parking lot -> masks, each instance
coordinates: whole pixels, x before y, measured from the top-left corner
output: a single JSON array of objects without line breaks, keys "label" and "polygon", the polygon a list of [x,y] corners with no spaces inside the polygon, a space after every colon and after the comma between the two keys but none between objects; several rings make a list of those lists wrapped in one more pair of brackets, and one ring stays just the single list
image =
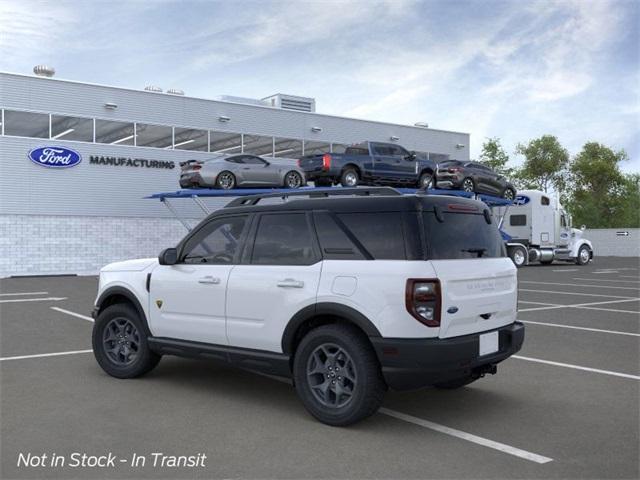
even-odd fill
[{"label": "parking lot", "polygon": [[[639,478],[640,258],[598,258],[587,267],[565,264],[526,267],[520,271],[519,317],[527,326],[524,350],[499,366],[498,373],[457,391],[428,390],[387,394],[383,410],[370,419],[347,429],[323,426],[306,413],[289,383],[212,363],[167,357],[147,377],[121,381],[105,375],[91,355],[91,310],[97,285],[96,277],[13,278],[0,281],[1,462],[3,478],[447,478]],[[130,461],[103,468],[41,467],[17,467],[19,454],[69,455],[74,452],[101,455],[111,452],[119,458],[130,459],[133,454],[149,457],[156,451],[171,455],[206,455],[205,467],[133,466]]]}]

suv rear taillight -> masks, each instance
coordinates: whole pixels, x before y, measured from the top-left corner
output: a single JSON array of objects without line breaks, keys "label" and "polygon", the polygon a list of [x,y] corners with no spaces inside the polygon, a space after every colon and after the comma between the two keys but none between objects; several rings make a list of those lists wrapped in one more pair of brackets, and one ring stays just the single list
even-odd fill
[{"label": "suv rear taillight", "polygon": [[331,166],[331,162],[332,158],[330,154],[324,154],[322,158],[322,163],[323,161],[322,168],[324,171],[328,171],[329,170]]},{"label": "suv rear taillight", "polygon": [[405,294],[407,311],[417,320],[430,327],[437,327],[440,325],[441,311],[441,294],[439,281],[435,279],[409,279],[407,281]]},{"label": "suv rear taillight", "polygon": [[297,159],[297,166],[300,167],[301,167],[301,159]]},{"label": "suv rear taillight", "polygon": [[461,168],[457,167],[451,167],[453,168],[448,168],[448,172],[451,173],[456,173],[461,171]]}]

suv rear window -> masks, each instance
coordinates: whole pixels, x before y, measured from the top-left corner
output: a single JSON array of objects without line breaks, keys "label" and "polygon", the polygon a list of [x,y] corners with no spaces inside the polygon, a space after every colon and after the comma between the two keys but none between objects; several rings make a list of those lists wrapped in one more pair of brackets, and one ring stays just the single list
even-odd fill
[{"label": "suv rear window", "polygon": [[494,258],[506,256],[504,244],[495,222],[488,224],[483,214],[442,212],[443,222],[438,221],[433,212],[427,212],[423,214],[426,233],[428,255],[430,259]]}]

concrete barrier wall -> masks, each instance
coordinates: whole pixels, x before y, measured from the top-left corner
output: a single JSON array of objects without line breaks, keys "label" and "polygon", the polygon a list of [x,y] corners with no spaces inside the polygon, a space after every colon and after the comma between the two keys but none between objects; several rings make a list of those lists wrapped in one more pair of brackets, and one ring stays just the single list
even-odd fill
[{"label": "concrete barrier wall", "polygon": [[594,256],[640,257],[640,229],[626,228],[619,228],[617,229],[586,229],[584,237],[592,242],[594,249]]}]

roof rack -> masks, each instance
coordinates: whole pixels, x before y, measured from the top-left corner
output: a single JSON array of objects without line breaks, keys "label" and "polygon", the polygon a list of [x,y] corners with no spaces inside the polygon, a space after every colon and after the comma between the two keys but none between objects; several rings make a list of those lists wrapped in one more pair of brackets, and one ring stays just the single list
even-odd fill
[{"label": "roof rack", "polygon": [[225,208],[243,206],[253,206],[257,204],[262,200],[268,198],[282,198],[283,200],[289,197],[306,196],[312,198],[327,198],[333,196],[344,196],[348,195],[363,196],[400,196],[403,194],[394,188],[390,187],[347,188],[343,187],[338,188],[332,187],[318,189],[318,188],[306,190],[301,189],[283,192],[258,194],[254,195],[239,197],[233,200],[225,206]]}]

